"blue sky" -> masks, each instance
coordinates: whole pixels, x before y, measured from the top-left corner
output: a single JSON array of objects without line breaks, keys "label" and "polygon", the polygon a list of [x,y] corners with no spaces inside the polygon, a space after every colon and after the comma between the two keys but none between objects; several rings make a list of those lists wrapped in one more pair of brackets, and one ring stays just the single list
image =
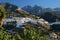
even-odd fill
[{"label": "blue sky", "polygon": [[50,8],[60,7],[60,0],[0,0],[0,2],[8,2],[12,4],[14,4],[20,7],[26,6],[27,5],[31,5],[32,6],[37,5],[45,7],[52,7]]}]

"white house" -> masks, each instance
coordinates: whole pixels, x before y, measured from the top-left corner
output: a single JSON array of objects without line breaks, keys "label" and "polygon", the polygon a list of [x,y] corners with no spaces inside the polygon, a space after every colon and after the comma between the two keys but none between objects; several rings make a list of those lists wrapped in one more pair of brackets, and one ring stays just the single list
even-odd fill
[{"label": "white house", "polygon": [[57,39],[58,37],[59,36],[55,33],[53,32],[49,34],[50,38],[54,38]]},{"label": "white house", "polygon": [[41,24],[50,24],[48,22],[41,18],[42,19],[38,19],[37,22]]}]

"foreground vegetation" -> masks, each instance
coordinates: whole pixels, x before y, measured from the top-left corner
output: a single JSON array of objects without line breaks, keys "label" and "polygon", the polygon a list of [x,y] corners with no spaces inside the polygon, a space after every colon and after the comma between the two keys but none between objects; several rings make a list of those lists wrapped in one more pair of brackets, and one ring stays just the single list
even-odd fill
[{"label": "foreground vegetation", "polygon": [[[58,33],[58,39],[60,39],[60,31],[58,29],[59,26],[56,26],[54,25],[51,30],[45,31],[47,30],[43,31],[41,27],[43,26],[39,26],[29,23],[25,23],[24,27],[26,28],[22,29],[11,26],[14,31],[10,33],[6,31],[8,28],[2,27],[0,30],[0,40],[56,40],[53,38],[54,39],[50,39],[49,34],[51,32],[56,32],[57,35]],[[54,28],[55,28],[55,29],[54,30]],[[57,28],[57,29],[56,30],[56,28]],[[16,33],[13,33],[14,32]]]},{"label": "foreground vegetation", "polygon": [[[15,33],[8,33],[8,32],[6,32],[6,29],[3,27],[0,29],[0,40],[49,40],[49,38],[47,38],[47,36],[46,36],[48,33],[47,32],[44,32],[39,28],[37,26],[35,26],[29,23],[29,24],[27,23],[24,25],[25,28],[21,31],[21,29],[18,28],[15,28],[15,30],[14,29]],[[27,25],[28,24],[28,25]],[[21,31],[21,32],[20,31]]]}]

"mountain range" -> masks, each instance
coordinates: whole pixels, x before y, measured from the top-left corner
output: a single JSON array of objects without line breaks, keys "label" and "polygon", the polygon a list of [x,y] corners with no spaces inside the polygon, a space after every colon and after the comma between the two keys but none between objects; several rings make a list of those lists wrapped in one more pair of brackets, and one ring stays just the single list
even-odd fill
[{"label": "mountain range", "polygon": [[60,13],[60,8],[45,8],[41,6],[36,5],[34,6],[32,6],[28,5],[21,8],[31,13],[33,13],[37,14],[37,13],[41,15],[42,14],[45,12],[54,12],[58,13],[56,12]]},{"label": "mountain range", "polygon": [[[27,6],[22,7],[22,9],[30,13],[30,14],[34,14],[46,20],[47,21],[52,22],[56,22],[57,20],[60,21],[60,8],[46,8],[39,6],[36,5],[34,6],[27,5]],[[47,13],[46,14],[46,12],[47,12]],[[49,13],[50,13],[50,14],[49,15]]]},{"label": "mountain range", "polygon": [[28,5],[21,8],[15,5],[8,3],[0,3],[0,7],[4,7],[2,8],[6,9],[7,13],[8,11],[7,18],[12,17],[21,17],[21,14],[24,18],[25,17],[27,16],[33,18],[31,17],[35,18],[39,17],[44,19],[49,22],[53,22],[60,21],[60,8],[45,8],[41,6],[36,6],[38,5],[32,6]]}]

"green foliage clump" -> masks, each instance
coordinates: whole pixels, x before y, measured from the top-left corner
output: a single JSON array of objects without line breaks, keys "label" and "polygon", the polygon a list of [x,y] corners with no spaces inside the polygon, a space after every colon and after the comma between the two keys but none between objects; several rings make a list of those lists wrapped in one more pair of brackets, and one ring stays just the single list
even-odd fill
[{"label": "green foliage clump", "polygon": [[7,12],[4,8],[0,7],[0,18],[3,18],[3,20],[6,16]]},{"label": "green foliage clump", "polygon": [[1,28],[0,31],[0,40],[22,40],[22,39],[18,33],[14,34],[10,34],[5,31],[4,28]]},{"label": "green foliage clump", "polygon": [[48,40],[50,38],[47,38],[47,37],[42,34],[44,34],[42,30],[36,26],[32,25],[33,24],[29,24],[26,26],[25,24],[24,35],[24,40]]},{"label": "green foliage clump", "polygon": [[[36,25],[29,23],[27,23],[23,26],[25,27],[22,32],[17,31],[14,32],[16,33],[11,33],[4,31],[7,29],[5,27],[0,29],[0,39],[3,40],[49,40],[49,38],[45,35],[45,31],[44,33],[39,27],[41,26],[36,26]],[[18,29],[15,28],[15,30],[19,30]],[[21,31],[21,28],[20,30]],[[43,36],[43,34],[44,34],[44,35]]]}]

